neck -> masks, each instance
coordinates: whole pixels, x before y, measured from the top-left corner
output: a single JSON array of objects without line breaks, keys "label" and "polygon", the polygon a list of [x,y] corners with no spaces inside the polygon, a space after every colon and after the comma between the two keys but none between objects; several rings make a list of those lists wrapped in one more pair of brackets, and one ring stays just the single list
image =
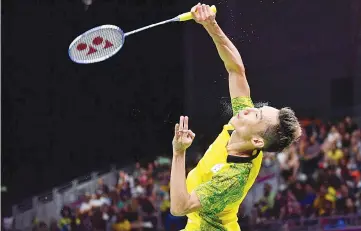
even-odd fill
[{"label": "neck", "polygon": [[247,157],[251,155],[253,150],[251,143],[239,138],[235,133],[236,132],[233,132],[229,141],[226,148],[227,149],[227,153],[230,155],[242,156]]}]

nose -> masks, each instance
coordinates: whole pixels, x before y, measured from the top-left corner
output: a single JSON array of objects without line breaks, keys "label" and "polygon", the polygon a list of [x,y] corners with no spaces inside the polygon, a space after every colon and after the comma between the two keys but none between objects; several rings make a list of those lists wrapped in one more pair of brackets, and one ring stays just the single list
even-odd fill
[{"label": "nose", "polygon": [[253,112],[251,111],[255,109],[249,108],[246,109],[242,112],[244,113],[242,114],[247,115],[251,112]]}]

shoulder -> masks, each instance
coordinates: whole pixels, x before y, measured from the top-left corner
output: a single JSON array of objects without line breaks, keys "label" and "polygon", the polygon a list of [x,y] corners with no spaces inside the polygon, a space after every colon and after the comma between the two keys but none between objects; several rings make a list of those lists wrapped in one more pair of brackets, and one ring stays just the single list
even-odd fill
[{"label": "shoulder", "polygon": [[[228,181],[228,183],[232,182],[236,183],[240,183],[242,184],[246,182],[249,174],[253,165],[252,163],[246,163],[236,164],[233,163],[229,164],[224,164],[220,166],[220,170],[214,175],[214,180],[217,181],[221,182]],[[214,168],[215,168],[219,166],[215,166]]]}]

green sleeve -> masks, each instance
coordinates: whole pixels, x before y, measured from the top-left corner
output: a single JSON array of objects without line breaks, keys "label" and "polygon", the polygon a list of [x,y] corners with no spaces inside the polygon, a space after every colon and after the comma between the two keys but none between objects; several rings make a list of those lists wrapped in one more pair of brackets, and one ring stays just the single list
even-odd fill
[{"label": "green sleeve", "polygon": [[241,110],[248,107],[253,108],[254,106],[254,105],[251,98],[249,97],[236,97],[237,98],[233,98],[231,101],[233,113],[233,115],[235,115]]},{"label": "green sleeve", "polygon": [[242,167],[231,166],[224,171],[222,171],[213,176],[211,180],[200,185],[194,190],[197,195],[202,207],[201,210],[206,211],[209,213],[215,214],[219,213],[223,211],[227,205],[234,203],[240,199],[243,195],[244,188],[246,184],[251,167],[252,169],[252,164],[251,163],[247,164],[243,164]]}]

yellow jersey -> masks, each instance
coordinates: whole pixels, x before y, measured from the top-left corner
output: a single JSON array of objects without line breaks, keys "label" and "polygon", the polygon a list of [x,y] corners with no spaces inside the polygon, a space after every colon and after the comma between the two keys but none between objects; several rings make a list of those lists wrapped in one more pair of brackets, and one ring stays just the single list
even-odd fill
[{"label": "yellow jersey", "polygon": [[[260,150],[256,154],[249,158],[229,156],[226,149],[230,136],[234,129],[231,124],[223,125],[223,130],[208,149],[205,154],[194,169],[189,172],[186,180],[187,190],[190,193],[195,190],[202,206],[200,210],[187,215],[188,221],[184,231],[239,231],[240,228],[237,222],[237,214],[241,203],[254,182],[260,170],[263,154]],[[232,108],[234,114],[247,107],[254,107],[252,100],[248,97],[239,97],[232,99]]]},{"label": "yellow jersey", "polygon": [[338,164],[338,162],[342,159],[344,155],[342,150],[341,149],[337,149],[335,150],[331,150],[327,152],[327,157]]},{"label": "yellow jersey", "polygon": [[131,229],[131,223],[127,220],[125,219],[124,221],[116,223],[112,225],[112,229],[115,231],[130,231]]}]

